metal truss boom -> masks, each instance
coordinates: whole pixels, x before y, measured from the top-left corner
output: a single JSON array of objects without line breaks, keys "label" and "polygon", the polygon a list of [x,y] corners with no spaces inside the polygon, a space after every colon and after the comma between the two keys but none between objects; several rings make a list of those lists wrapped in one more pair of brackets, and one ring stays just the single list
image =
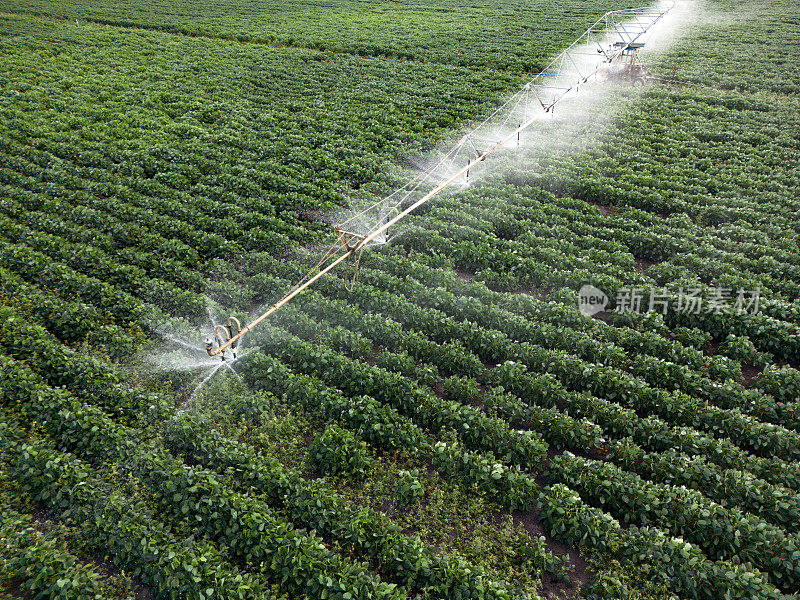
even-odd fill
[{"label": "metal truss boom", "polygon": [[[290,290],[265,312],[235,334],[229,336],[217,334],[205,341],[209,356],[225,355],[226,351],[235,349],[241,338],[341,263],[352,260],[354,270],[353,283],[357,277],[358,260],[364,248],[375,242],[399,221],[463,178],[468,179],[470,171],[480,162],[515,140],[519,142],[520,134],[545,113],[551,113],[555,105],[593,77],[606,65],[625,55],[631,44],[635,44],[674,6],[674,2],[663,6],[612,11],[605,14],[501,106],[468,133],[433,166],[420,174],[415,179],[356,215],[334,227],[337,239],[322,259]],[[372,211],[377,211],[376,225],[365,231],[356,231],[356,219]],[[488,149],[479,151],[474,141],[490,130]],[[498,137],[494,120],[502,120],[501,130],[513,118],[519,126],[506,129]],[[467,156],[466,164],[457,168],[452,167],[455,161],[464,151]],[[531,112],[529,99],[532,95],[540,105],[540,110]],[[444,167],[446,174],[437,176]]]}]

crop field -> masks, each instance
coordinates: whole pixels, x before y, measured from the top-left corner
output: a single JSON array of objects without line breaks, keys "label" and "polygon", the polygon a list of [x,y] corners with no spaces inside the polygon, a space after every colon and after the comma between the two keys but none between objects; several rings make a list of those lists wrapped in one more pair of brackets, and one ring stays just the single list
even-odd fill
[{"label": "crop field", "polygon": [[330,222],[363,202],[382,198],[429,164],[431,156],[501,104],[607,11],[640,6],[625,0],[516,0],[474,1],[278,0],[0,0],[0,598],[302,600],[787,599],[800,597],[800,12],[794,0],[687,0],[646,61],[656,80],[640,88],[612,82],[522,133],[520,144],[475,171],[474,183],[438,196],[399,222],[387,243],[365,249],[358,272],[335,269],[247,334],[235,362],[208,358],[202,339],[231,315],[248,324],[303,277],[332,239]]},{"label": "crop field", "polygon": [[609,0],[572,0],[568,2],[509,0],[490,5],[483,2],[449,0],[397,2],[384,3],[371,0],[335,0],[327,2],[304,0],[288,3],[277,0],[165,0],[155,3],[138,3],[134,6],[119,0],[77,0],[67,3],[50,0],[1,0],[0,11],[82,20],[102,24],[269,45],[292,46],[349,54],[394,58],[465,67],[522,70],[538,70],[548,58],[581,33],[606,11],[640,6],[629,0],[617,2]]}]

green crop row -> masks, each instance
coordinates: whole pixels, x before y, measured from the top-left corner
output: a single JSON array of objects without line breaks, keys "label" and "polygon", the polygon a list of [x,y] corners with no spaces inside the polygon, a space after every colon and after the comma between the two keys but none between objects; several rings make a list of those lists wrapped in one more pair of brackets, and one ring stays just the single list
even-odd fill
[{"label": "green crop row", "polygon": [[[219,471],[234,469],[236,485],[243,489],[252,489],[264,494],[270,502],[282,506],[295,524],[334,538],[345,547],[350,547],[360,554],[365,554],[377,561],[379,572],[408,589],[410,593],[420,593],[426,589],[441,598],[505,598],[516,596],[459,559],[441,557],[417,538],[410,537],[380,515],[368,509],[357,510],[347,507],[344,501],[320,483],[305,482],[296,474],[287,470],[276,461],[263,457],[244,444],[222,438],[195,420],[171,424],[167,429],[165,440],[170,447],[209,468]],[[264,372],[265,367],[254,367],[255,372]]]},{"label": "green crop row", "polygon": [[[100,285],[112,290],[100,296],[94,303],[98,306],[110,310],[114,314],[131,309],[141,312],[140,303],[130,298],[135,296],[159,306],[178,315],[186,316],[197,315],[205,308],[197,293],[182,290],[171,283],[158,278],[146,277],[143,270],[116,262],[95,247],[68,242],[57,236],[30,231],[6,219],[10,224],[5,233],[14,244],[5,244],[2,252],[15,262],[8,265],[27,277],[54,278],[56,268],[60,277],[50,284],[55,289],[62,289],[68,285],[76,286],[75,280],[79,279],[85,289],[88,282],[116,279],[114,287],[104,283]],[[110,301],[115,295],[119,301],[116,305]],[[27,262],[21,263],[22,256],[27,257]]]},{"label": "green crop row", "polygon": [[788,531],[800,531],[800,494],[782,486],[770,484],[745,471],[721,468],[702,456],[689,456],[673,449],[666,449],[656,452],[647,452],[630,439],[623,439],[609,445],[608,460],[651,481],[673,485],[683,485],[700,491],[707,497],[725,507],[741,509],[758,516]]},{"label": "green crop row", "polygon": [[71,298],[78,297],[99,309],[110,313],[118,324],[130,323],[143,325],[144,314],[140,304],[130,295],[98,279],[82,274],[78,271],[52,260],[52,258],[23,244],[1,243],[0,254],[4,268],[18,274],[25,279],[42,287],[55,291],[59,296]]},{"label": "green crop row", "polygon": [[[780,483],[787,483],[791,485],[796,485],[790,475],[790,471],[786,471],[785,468],[775,464],[775,470],[771,465],[771,461],[768,461],[747,457],[737,450],[739,458],[733,463],[724,464],[730,468],[747,468],[756,469],[760,476],[769,478],[773,481]],[[658,431],[658,439],[666,441],[672,440],[685,450],[692,452],[696,451],[701,447],[712,448],[707,445],[709,441],[705,436],[696,437],[696,441],[694,441],[688,446],[689,438],[678,432],[677,435],[665,430],[660,425],[643,439],[652,440],[654,432]],[[647,421],[642,421],[638,416],[633,415],[625,420],[620,420],[609,412],[605,419],[613,419],[605,423],[613,423],[617,422],[621,425],[625,424],[623,429],[619,429],[616,425],[612,426],[612,430],[623,437],[626,435],[631,435],[631,425],[635,425],[637,422],[641,423],[640,427],[646,424],[647,427],[652,429],[652,425]],[[532,390],[525,390],[524,384],[521,388],[513,381],[508,381],[506,378],[500,385],[505,385],[512,390],[518,390],[514,393],[523,397]],[[393,310],[390,314],[396,317],[408,314],[417,314],[421,309],[409,307],[407,303],[403,307],[403,311],[397,310]],[[590,412],[584,414],[594,414],[597,410],[606,411],[612,407],[606,402],[602,402],[598,399],[594,405],[590,406]],[[729,449],[723,453],[710,452],[710,457],[714,460],[720,460],[721,456],[730,457],[736,457],[737,453],[732,453]],[[337,306],[328,301],[324,304],[325,310],[330,309],[336,312],[341,312]],[[304,306],[314,306],[317,301],[305,302]],[[364,305],[364,308],[376,308],[376,303]],[[363,295],[368,300],[374,296],[365,293]],[[311,311],[317,314],[323,314],[321,309]],[[356,299],[358,300],[363,296],[356,291]],[[531,398],[537,398],[537,394],[531,394]],[[395,299],[394,304],[401,302],[399,299]],[[714,442],[715,448],[720,443]],[[623,409],[617,409],[613,412],[618,412]],[[397,336],[388,339],[395,340]],[[584,402],[584,411],[587,409]],[[460,339],[465,339],[462,334]],[[399,286],[404,282],[398,282]],[[702,444],[698,447],[698,443]]]},{"label": "green crop row", "polygon": [[328,386],[315,377],[293,373],[286,365],[262,353],[256,353],[246,359],[243,375],[247,381],[257,389],[266,390],[309,411],[322,414],[327,419],[334,420],[353,430],[372,445],[386,451],[399,450],[411,453],[422,450],[428,445],[427,436],[409,419],[399,414],[396,409],[380,403],[367,395],[351,398]]},{"label": "green crop row", "polygon": [[[668,572],[678,584],[691,590],[698,597],[713,598],[719,589],[752,590],[749,597],[779,597],[773,588],[769,587],[760,576],[748,570],[728,564],[710,563],[695,549],[683,542],[671,540],[654,531],[624,533],[615,522],[607,517],[599,519],[602,523],[614,522],[613,541],[599,542],[612,534],[596,527],[589,528],[578,539],[583,540],[582,546],[613,551],[622,557],[653,557],[660,566],[663,557],[671,566]],[[501,463],[492,463],[491,458],[480,457],[447,444],[438,444],[435,450],[446,460],[440,467],[456,476],[464,476],[469,480],[483,484],[488,489],[498,490],[498,481],[505,493],[496,495],[503,504],[508,499],[515,499],[525,506],[537,503],[554,501],[531,480],[523,475],[508,478],[508,468]],[[569,513],[559,509],[548,522],[553,535],[574,545],[577,540],[570,537]],[[699,564],[703,570],[703,578],[699,580],[683,572],[685,559],[694,556],[689,566],[695,573]],[[518,487],[526,481],[526,488]],[[503,483],[502,479],[508,479],[509,483]],[[624,539],[620,542],[616,536],[620,536]],[[593,540],[590,544],[585,540]]]},{"label": "green crop row", "polygon": [[[623,349],[612,344],[604,344],[585,334],[581,334],[561,325],[533,322],[492,306],[487,306],[476,299],[471,301],[440,289],[432,291],[429,285],[413,285],[406,281],[391,279],[392,289],[404,290],[413,301],[404,307],[403,313],[410,313],[419,307],[435,307],[458,319],[477,323],[488,329],[501,331],[513,339],[574,353],[588,361],[615,367],[628,372],[651,385],[668,389],[679,389],[702,397],[725,408],[739,408],[769,421],[795,428],[800,427],[798,409],[790,404],[776,402],[771,398],[745,389],[733,382],[718,383],[695,373],[687,367],[645,355],[627,356]],[[362,274],[364,281],[371,281],[374,276],[367,272]],[[382,288],[389,288],[389,281],[384,275]]]},{"label": "green crop row", "polygon": [[66,392],[49,388],[18,363],[0,356],[4,368],[0,388],[7,406],[38,422],[59,447],[97,461],[116,459],[118,468],[135,476],[154,491],[164,509],[174,512],[176,518],[191,518],[194,526],[230,549],[250,566],[259,568],[290,593],[326,594],[342,600],[359,597],[380,598],[405,597],[391,586],[376,580],[359,565],[346,563],[326,548],[319,539],[291,528],[261,502],[229,490],[211,473],[188,467],[181,462],[165,456],[162,450],[144,447],[138,442],[135,431],[116,424],[96,408],[79,403]]},{"label": "green crop row", "polygon": [[180,540],[169,529],[155,519],[153,513],[141,499],[123,494],[91,476],[89,465],[44,443],[21,444],[7,451],[15,456],[14,473],[22,488],[55,513],[63,523],[80,529],[86,543],[112,556],[114,564],[127,566],[132,575],[139,578],[163,598],[202,600],[219,597],[249,600],[275,598],[265,591],[264,585],[253,577],[240,572],[223,558],[214,546],[200,540]]},{"label": "green crop row", "polygon": [[[103,598],[102,591],[101,574],[94,568],[81,562],[76,556],[68,551],[63,543],[32,525],[32,518],[28,515],[22,515],[4,505],[0,519],[0,582],[19,585],[20,589],[37,597],[62,598],[66,600],[99,600]],[[131,593],[128,598],[134,598]]]},{"label": "green crop row", "polygon": [[780,529],[755,516],[742,513],[738,508],[726,508],[706,498],[698,492],[681,487],[647,482],[610,464],[581,458],[566,452],[549,462],[547,478],[552,482],[564,483],[579,493],[583,499],[630,523],[662,528],[674,535],[684,538],[703,549],[714,559],[737,560],[754,565],[772,576],[776,585],[788,592],[796,591],[800,582],[800,542],[796,535],[788,535]]},{"label": "green crop row", "polygon": [[519,465],[509,466],[497,460],[491,452],[483,453],[473,452],[456,444],[434,443],[409,419],[399,416],[394,408],[379,403],[369,396],[350,398],[314,377],[296,374],[279,361],[260,352],[247,357],[245,364],[244,378],[253,386],[277,394],[290,403],[298,402],[305,410],[322,412],[328,419],[334,419],[380,450],[400,449],[411,453],[420,460],[430,459],[434,467],[444,476],[490,493],[501,505],[513,508],[530,508],[535,500],[535,483],[532,477],[522,471]]},{"label": "green crop row", "polygon": [[[362,272],[362,284],[348,299],[357,301],[363,309],[382,312],[440,341],[460,339],[484,360],[496,362],[514,357],[518,359],[528,349],[528,354],[535,349],[525,345],[521,348],[506,338],[507,349],[502,349],[503,331],[516,340],[527,340],[550,347],[575,349],[568,342],[571,333],[559,327],[540,324],[535,326],[504,311],[436,289],[377,273]],[[791,441],[778,434],[786,430],[773,426],[776,421],[797,427],[797,409],[788,404],[775,402],[769,397],[750,392],[731,382],[720,385],[709,380],[695,377],[687,370],[660,360],[644,358],[628,359],[620,350],[600,345],[585,336],[578,345],[591,360],[606,362],[603,356],[614,356],[610,363],[632,369],[632,379],[624,374],[617,375],[626,381],[641,381],[637,374],[668,389],[687,387],[693,392],[701,391],[714,402],[755,413],[771,421],[773,425],[759,423],[744,415],[737,417],[741,429],[758,429],[758,435],[741,434],[738,438],[757,450],[767,442],[767,448],[778,453],[791,451]],[[408,300],[380,292],[366,283],[376,280],[382,283],[381,288],[407,292]],[[707,407],[706,412],[711,423],[719,421],[719,414],[735,416],[736,411]],[[334,282],[328,282],[321,285],[327,293],[345,298]],[[565,352],[555,352],[556,362],[579,363],[574,357],[564,358]],[[452,319],[466,320],[486,327],[489,331],[479,330]],[[654,397],[663,396],[663,392],[648,389],[647,393]],[[582,372],[596,367],[582,363]],[[454,318],[442,318],[441,309]],[[609,367],[599,366],[602,372],[610,371]],[[735,435],[734,431],[729,429],[723,433]],[[439,309],[425,310],[426,306]],[[500,333],[492,327],[502,328]],[[781,454],[788,458],[792,454]]]},{"label": "green crop row", "polygon": [[[358,355],[357,348],[363,345],[371,357],[373,345],[379,343],[400,350],[405,354],[383,351],[378,358],[376,365],[421,381],[423,371],[413,367],[414,362],[411,358],[428,362],[444,373],[467,373],[483,380],[484,365],[456,340],[440,346],[417,333],[404,330],[393,319],[360,313],[353,307],[342,302],[323,298],[313,292],[305,295],[298,303],[309,314],[330,322],[341,323],[369,336],[369,340],[359,337],[364,343],[356,343],[355,335],[350,334],[340,346],[334,338],[340,336],[341,326],[330,328],[292,307],[285,309],[276,321],[294,334],[310,341],[318,341],[352,358],[367,358]],[[516,397],[500,392],[487,399],[480,392],[471,402],[482,402],[515,427],[532,430],[544,437],[547,442],[562,447],[581,447],[594,448],[602,446],[602,432],[596,424],[576,420],[553,409],[544,409],[524,404]],[[445,394],[451,399],[464,404],[469,397],[466,392],[455,387],[448,391],[448,384],[463,381],[466,385],[477,386],[475,379],[451,377],[443,382]]]},{"label": "green crop row", "polygon": [[591,362],[598,362],[623,369],[653,385],[700,394],[710,401],[726,407],[739,407],[774,422],[798,426],[797,409],[789,405],[772,402],[729,381],[721,385],[693,372],[686,367],[653,357],[638,354],[632,357],[626,356],[620,347],[602,343],[590,336],[573,331],[560,323],[549,324],[517,317],[513,314],[493,306],[486,306],[486,300],[480,299],[470,300],[438,288],[432,289],[429,284],[415,284],[362,270],[362,277],[365,282],[382,281],[381,287],[404,290],[417,306],[435,307],[458,319],[466,319],[480,324],[487,328],[500,330],[516,340],[528,341],[550,348],[569,350]]},{"label": "green crop row", "polygon": [[[162,464],[163,458],[153,451],[144,456],[132,453],[134,448],[141,450],[134,438],[122,428],[114,425],[96,409],[73,402],[69,405],[69,395],[42,385],[29,373],[26,380],[24,373],[25,368],[6,359],[8,377],[1,383],[4,397],[32,417],[38,419],[49,433],[56,436],[63,448],[74,449],[89,457],[108,457],[109,452],[123,452],[136,466],[125,463],[123,469],[132,470],[143,482],[152,482],[154,488],[158,488],[165,508],[174,507],[178,516],[199,512],[197,516],[212,516],[208,531],[211,537],[226,532],[225,545],[243,552],[258,552],[243,544],[257,544],[252,533],[245,543],[229,536],[240,535],[251,526],[250,521],[242,522],[235,532],[221,527],[222,520],[214,526],[216,517],[206,513],[206,502],[199,500],[204,497],[226,498],[226,493],[210,476],[191,471],[182,476],[177,464]],[[226,500],[238,507],[231,508],[232,514],[251,515],[258,512],[258,506],[254,505],[247,509],[238,506],[237,502],[248,502],[245,497],[234,496]],[[316,493],[302,493],[293,507],[295,511],[301,510],[301,500],[309,505],[306,510],[314,511],[319,500]],[[292,388],[306,390],[301,377]],[[215,511],[225,511],[224,507],[215,502],[211,508]],[[331,518],[328,507],[321,509],[320,515]],[[268,520],[265,512],[259,526],[261,531]],[[203,485],[214,487],[213,493],[203,489]],[[132,445],[127,454],[123,449]],[[175,499],[185,492],[179,501]],[[82,423],[77,429],[76,422]],[[356,523],[361,522],[356,515]],[[280,548],[286,544],[276,544]],[[283,481],[278,473],[278,480]]]},{"label": "green crop row", "polygon": [[[632,402],[636,407],[642,406],[677,424],[699,426],[711,432],[718,432],[752,449],[769,451],[788,460],[798,454],[800,435],[773,424],[762,423],[736,410],[719,409],[707,403],[678,392],[671,393],[649,387],[640,379],[601,365],[585,362],[563,351],[551,350],[527,342],[515,343],[504,333],[491,329],[492,322],[488,320],[491,312],[477,302],[472,303],[468,312],[464,309],[454,317],[446,317],[433,311],[424,312],[399,299],[389,300],[375,294],[363,283],[354,293],[363,307],[391,312],[395,318],[412,321],[416,327],[422,327],[434,339],[459,339],[482,359],[488,361],[519,360],[540,370],[553,372],[569,386],[579,386],[611,400]],[[408,296],[424,307],[426,299],[440,307],[450,307],[447,296],[442,297],[438,289],[436,299],[428,287],[413,286],[417,293]],[[403,282],[395,281],[394,290],[404,290]],[[470,318],[470,322],[459,322],[456,318]],[[479,329],[474,326],[485,324],[487,329]],[[369,281],[368,275],[362,274],[364,280]],[[400,311],[397,304],[405,304]]]},{"label": "green crop row", "polygon": [[137,7],[136,11],[123,10],[112,2],[77,2],[72,13],[53,0],[26,0],[18,3],[3,2],[0,6],[19,15],[31,14],[71,20],[77,14],[90,23],[149,30],[196,38],[211,38],[219,44],[225,40],[257,45],[295,46],[327,53],[344,53],[376,60],[416,61],[442,69],[454,64],[478,71],[495,69],[539,72],[552,55],[579,35],[606,11],[638,6],[635,2],[613,3],[606,0],[587,6],[578,0],[573,0],[557,6],[520,3],[514,0],[504,0],[493,6],[466,6],[450,0],[440,0],[434,5],[416,0],[407,3],[392,14],[383,7],[352,0],[338,0],[323,6],[306,0],[288,6],[273,0],[251,7],[245,14],[236,2],[219,2],[198,8],[183,0],[170,0],[162,5]]},{"label": "green crop row", "polygon": [[0,342],[4,352],[26,363],[52,387],[64,387],[77,395],[85,397],[111,415],[128,420],[136,419],[138,413],[152,404],[158,404],[162,401],[156,395],[143,393],[124,384],[119,374],[109,365],[91,356],[79,353],[62,344],[43,327],[25,322],[11,308],[0,306]]},{"label": "green crop row", "polygon": [[371,367],[322,348],[316,348],[296,338],[288,338],[273,329],[273,334],[262,343],[262,350],[271,354],[302,372],[310,372],[350,395],[369,395],[380,401],[395,407],[401,414],[407,414],[418,424],[432,430],[438,430],[444,427],[453,429],[466,446],[477,451],[493,451],[500,458],[514,464],[524,465],[535,464],[546,455],[547,445],[538,437],[529,432],[511,430],[503,420],[489,418],[476,408],[438,398],[433,394],[398,375],[376,367]]},{"label": "green crop row", "polygon": [[632,527],[623,530],[617,521],[603,512],[584,503],[576,492],[561,483],[543,488],[540,498],[541,505],[540,519],[553,536],[572,546],[610,554],[621,559],[656,565],[659,573],[670,581],[672,587],[681,597],[702,599],[735,598],[754,600],[771,598],[777,600],[783,598],[782,594],[770,584],[765,576],[745,566],[723,561],[712,562],[695,546],[680,539],[669,537],[657,529]]},{"label": "green crop row", "polygon": [[[505,501],[514,502],[519,498],[530,497],[530,490],[526,491],[518,492],[517,485],[512,485],[511,487],[502,489],[500,495]],[[502,472],[504,468],[502,465],[498,464],[493,467],[487,463],[486,468],[487,468],[485,476],[488,481],[493,477],[497,479],[507,480],[506,474]],[[473,467],[469,467],[469,463],[465,460],[463,463],[465,469],[479,469],[474,472],[470,472],[468,476],[471,479],[479,482],[483,479],[478,473],[480,469],[480,465]],[[457,453],[447,457],[449,462],[457,465],[460,463],[457,450],[450,450]],[[447,446],[437,447],[437,451],[445,451]]]},{"label": "green crop row", "polygon": [[547,323],[586,333],[590,338],[611,343],[630,353],[640,354],[645,353],[656,358],[686,365],[715,380],[738,379],[742,371],[731,361],[722,357],[707,357],[697,350],[660,335],[656,332],[610,326],[603,321],[589,319],[573,308],[551,301],[540,301],[532,296],[521,294],[502,294],[490,290],[479,282],[464,283],[450,270],[432,267],[388,252],[376,253],[364,258],[363,262],[398,278],[415,280],[437,290],[475,299],[490,307],[501,307],[534,323]]},{"label": "green crop row", "polygon": [[493,370],[494,383],[504,387],[527,402],[546,407],[557,407],[579,417],[589,419],[602,427],[606,438],[617,439],[632,437],[636,443],[654,452],[659,452],[672,449],[694,456],[702,456],[723,468],[745,470],[773,484],[785,486],[794,490],[800,490],[800,471],[796,464],[778,459],[757,457],[744,452],[728,439],[712,437],[690,427],[674,427],[655,417],[640,417],[635,411],[605,399],[594,397],[586,392],[569,391],[551,374],[528,374],[526,366],[509,361]]}]

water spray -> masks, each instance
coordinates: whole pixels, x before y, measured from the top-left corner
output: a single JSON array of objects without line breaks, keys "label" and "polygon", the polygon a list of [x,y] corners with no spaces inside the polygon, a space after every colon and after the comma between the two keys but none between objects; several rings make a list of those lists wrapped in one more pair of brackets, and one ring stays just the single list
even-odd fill
[{"label": "water spray", "polygon": [[[675,5],[675,1],[657,6],[608,12],[501,106],[457,142],[441,159],[398,190],[333,227],[336,240],[316,265],[278,301],[244,328],[232,316],[226,325],[214,325],[214,334],[205,339],[205,349],[209,356],[220,356],[224,362],[229,355],[236,360],[241,339],[251,330],[341,263],[349,263],[353,276],[346,279],[348,288],[357,283],[359,260],[365,247],[382,242],[378,238],[387,235],[390,228],[409,214],[457,182],[469,185],[471,171],[493,154],[515,141],[519,145],[522,132],[545,115],[554,116],[554,107],[562,100],[576,94],[581,85],[606,81],[628,82],[635,86],[646,84],[649,74],[639,59],[639,51],[646,45],[641,41],[650,28],[660,21]],[[509,121],[520,125],[509,130]]]}]

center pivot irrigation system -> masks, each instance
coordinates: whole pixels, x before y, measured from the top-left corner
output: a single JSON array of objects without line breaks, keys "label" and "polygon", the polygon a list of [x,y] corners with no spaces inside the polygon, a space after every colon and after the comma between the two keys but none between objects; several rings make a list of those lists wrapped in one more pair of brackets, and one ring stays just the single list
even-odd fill
[{"label": "center pivot irrigation system", "polygon": [[205,340],[205,348],[210,356],[220,356],[224,362],[228,353],[235,361],[241,340],[251,330],[341,263],[348,261],[353,271],[347,287],[356,285],[359,261],[364,247],[385,242],[390,228],[413,211],[456,183],[469,184],[470,171],[500,148],[520,143],[521,133],[535,121],[548,114],[552,115],[557,104],[566,97],[577,94],[579,86],[591,82],[619,81],[641,86],[653,78],[639,59],[639,50],[644,46],[644,35],[674,7],[674,1],[653,7],[613,11],[605,14],[571,45],[488,117],[465,135],[431,167],[423,171],[411,181],[388,196],[372,204],[334,227],[336,240],[317,264],[278,301],[244,328],[237,319],[231,317],[226,325],[217,325],[212,335]]}]

